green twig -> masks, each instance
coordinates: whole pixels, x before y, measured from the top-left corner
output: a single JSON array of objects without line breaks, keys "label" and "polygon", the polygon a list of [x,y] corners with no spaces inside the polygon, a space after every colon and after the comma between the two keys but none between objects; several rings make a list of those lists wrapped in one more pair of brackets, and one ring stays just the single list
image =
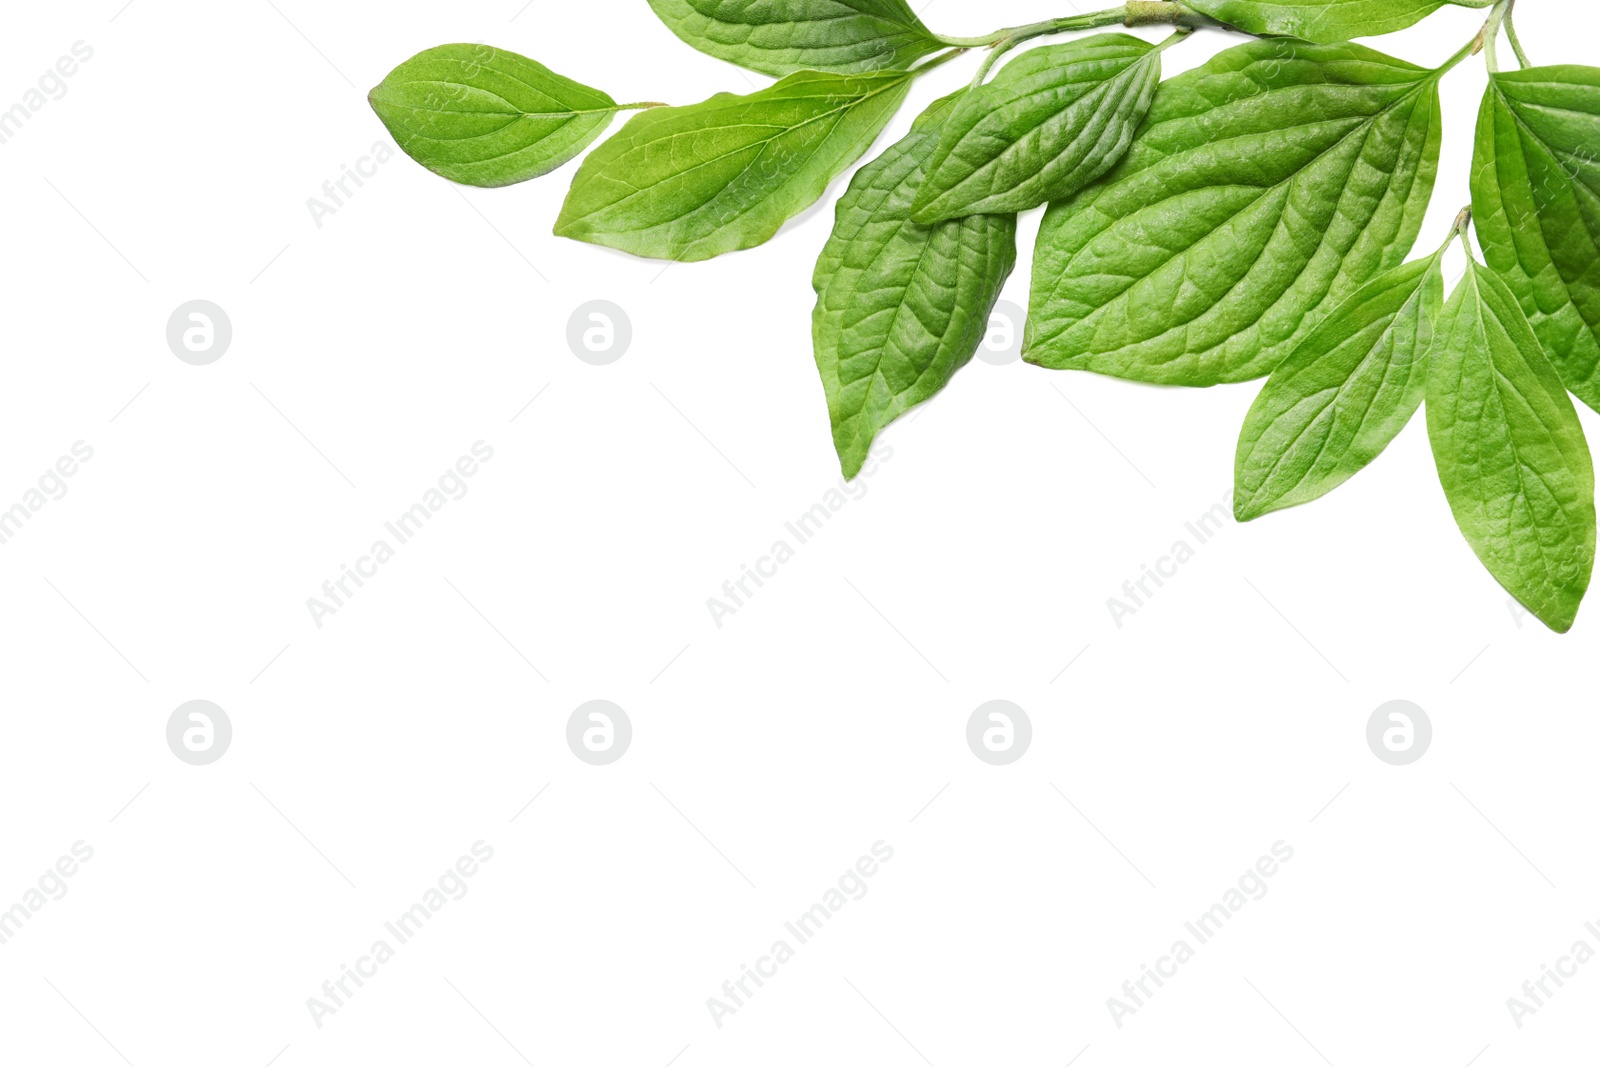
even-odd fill
[{"label": "green twig", "polygon": [[1017,43],[1039,36],[1120,25],[1129,27],[1166,24],[1193,28],[1224,25],[1173,0],[1129,0],[1121,6],[1091,13],[1067,16],[1035,23],[1001,29],[980,37],[936,37],[941,43],[951,47],[975,48],[1012,47]]},{"label": "green twig", "polygon": [[1509,41],[1521,68],[1525,69],[1533,65],[1529,59],[1521,44],[1513,22],[1514,0],[1511,4],[1507,9],[1504,20],[1504,27]]},{"label": "green twig", "polygon": [[1471,46],[1470,54],[1477,54],[1480,50],[1485,54],[1486,66],[1490,73],[1496,73],[1499,69],[1496,45],[1500,28],[1510,8],[1511,0],[1497,0],[1484,24]]},{"label": "green twig", "polygon": [[980,85],[998,60],[1006,53],[1017,46],[1031,39],[1082,27],[1071,27],[1061,28],[1059,24],[1071,19],[1057,19],[1016,28],[989,46],[989,51],[972,80],[972,86]]},{"label": "green twig", "polygon": [[944,64],[966,53],[969,49],[965,47],[956,47],[935,56],[930,60],[910,69],[912,74],[919,76]]},{"label": "green twig", "polygon": [[1167,0],[1130,0],[1124,5],[1125,11],[1124,25],[1131,27],[1168,24],[1196,29],[1204,26],[1221,27],[1225,24],[1195,11],[1184,4]]},{"label": "green twig", "polygon": [[1194,31],[1194,27],[1179,25],[1171,35],[1156,45],[1154,51],[1162,52],[1182,40],[1190,36]]},{"label": "green twig", "polygon": [[985,36],[968,38],[938,37],[943,44],[954,47],[975,48],[993,48],[1009,42],[1017,42],[1045,34],[1120,24],[1123,19],[1123,9],[1118,8],[1079,16],[1071,16],[997,30]]}]

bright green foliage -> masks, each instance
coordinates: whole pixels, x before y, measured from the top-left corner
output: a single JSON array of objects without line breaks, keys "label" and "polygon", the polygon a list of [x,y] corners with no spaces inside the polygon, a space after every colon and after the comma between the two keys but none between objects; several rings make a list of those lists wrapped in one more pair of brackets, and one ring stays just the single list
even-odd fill
[{"label": "bright green foliage", "polygon": [[966,94],[945,124],[912,213],[919,222],[933,222],[970,214],[1021,211],[1069,195],[1096,178],[1124,155],[1154,96],[1160,76],[1159,52],[1148,43],[1125,34],[1101,34],[1067,43],[1030,50],[1006,65],[994,80]]},{"label": "bright green foliage", "polygon": [[910,134],[858,171],[838,205],[835,227],[817,263],[813,281],[819,298],[813,315],[814,354],[823,383],[843,475],[853,478],[863,465],[875,435],[903,412],[935,395],[971,357],[987,329],[989,314],[1015,262],[1016,216],[984,214],[927,225],[911,221],[910,208],[927,160],[939,139],[938,119],[950,111],[949,97],[930,108]]},{"label": "bright green foliage", "polygon": [[1407,423],[1423,400],[1426,381],[1426,357],[1443,300],[1442,251],[1430,258],[1401,265],[1363,286],[1311,331],[1288,358],[1275,369],[1249,411],[1239,439],[1235,467],[1234,514],[1240,521],[1317,498],[1338,486],[1374,459]]},{"label": "bright green foliage", "polygon": [[1425,70],[1359,45],[1260,41],[1228,49],[1203,66],[1163,83],[1129,154],[1093,186],[1049,208],[1037,242],[1025,358],[1046,367],[1086,369],[1145,381],[1193,385],[1246,380],[1270,372],[1326,314],[1370,278],[1401,263],[1415,238],[1434,182],[1440,138],[1437,72]]},{"label": "bright green foliage", "polygon": [[943,47],[903,0],[650,0],[651,6],[664,23],[685,42],[706,53],[759,72],[780,76],[806,69],[842,73],[909,67],[914,61]]},{"label": "bright green foliage", "polygon": [[[693,105],[623,104],[516,54],[478,45],[443,45],[400,64],[371,94],[371,104],[407,154],[452,181],[495,187],[541,175],[578,156],[623,109],[642,111],[581,162],[554,227],[557,234],[647,257],[692,262],[759,245],[818,200],[875,142],[920,79],[970,50],[991,49],[969,86],[929,106],[901,139],[854,173],[813,273],[812,341],[842,472],[855,478],[884,427],[938,393],[973,356],[1015,262],[1019,213],[1048,203],[1036,242],[1024,357],[1041,367],[1085,370],[1152,383],[1204,386],[1270,376],[1248,412],[1236,449],[1234,512],[1243,521],[1325,495],[1378,457],[1424,403],[1438,473],[1459,528],[1490,572],[1552,629],[1570,628],[1590,579],[1596,542],[1593,464],[1566,387],[1600,411],[1600,67],[1530,67],[1503,0],[1136,0],[1099,12],[1064,12],[968,38],[933,34],[907,0],[649,0],[664,24],[698,50],[782,80],[743,96],[722,93]],[[1446,302],[1443,257],[1469,226],[1463,212],[1444,250],[1407,262],[1434,187],[1441,141],[1439,81],[1451,68],[1482,51],[1491,73],[1479,117],[1472,175],[1473,216],[1484,252]],[[1424,69],[1350,41],[1405,28],[1444,7],[1491,8],[1482,29],[1438,69]],[[1219,25],[1257,38],[1161,83],[1162,51]],[[1032,39],[1102,27],[1171,25],[1162,44],[1111,32],[1022,51],[984,83],[999,56]],[[1522,70],[1497,73],[1495,42],[1504,33]]]},{"label": "bright green foliage", "polygon": [[693,261],[764,243],[789,219],[816,201],[832,180],[867,149],[903,101],[913,76],[896,70],[847,76],[807,71],[791,75],[772,86],[744,97],[723,93],[697,105],[652,109],[638,114],[583,161],[556,222],[555,233],[653,258]]},{"label": "bright green foliage", "polygon": [[[1375,36],[1403,29],[1456,0],[1183,0],[1189,7],[1247,33],[1291,36],[1322,43],[1340,42],[1356,37]],[[1475,2],[1463,6],[1486,6]]]},{"label": "bright green foliage", "polygon": [[1472,178],[1473,213],[1485,260],[1510,287],[1568,387],[1588,405],[1600,410],[1600,68],[1557,65],[1491,75],[1479,114]]},{"label": "bright green foliage", "polygon": [[452,44],[429,49],[398,65],[369,95],[369,102],[403,151],[428,169],[453,181],[476,186],[504,186],[541,176],[573,158],[606,129],[618,107],[609,95],[561,76],[529,58],[484,45]]},{"label": "bright green foliage", "polygon": [[1442,313],[1431,350],[1426,405],[1429,433],[1441,483],[1462,533],[1491,574],[1546,625],[1561,633],[1570,628],[1590,579],[1595,549],[1594,474],[1591,459],[1575,410],[1553,365],[1547,360],[1512,291],[1491,271],[1472,261]]}]

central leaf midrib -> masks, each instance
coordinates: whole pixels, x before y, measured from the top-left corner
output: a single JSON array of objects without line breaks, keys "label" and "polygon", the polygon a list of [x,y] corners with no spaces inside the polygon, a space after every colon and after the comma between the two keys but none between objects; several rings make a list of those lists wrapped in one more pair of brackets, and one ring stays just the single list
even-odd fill
[{"label": "central leaf midrib", "polygon": [[[1548,564],[1549,556],[1542,541],[1537,534],[1538,521],[1528,500],[1523,471],[1532,471],[1548,491],[1551,487],[1545,478],[1523,461],[1507,412],[1503,388],[1509,388],[1520,397],[1522,392],[1500,369],[1493,353],[1482,296],[1475,276],[1472,280],[1473,313],[1476,330],[1483,340],[1483,349],[1492,387],[1490,391],[1505,431],[1504,439],[1515,471],[1517,506],[1508,509],[1503,534],[1506,544],[1515,544],[1513,533],[1513,516],[1520,506],[1532,519],[1533,541],[1540,564],[1547,574],[1555,573]],[[1483,492],[1476,495],[1483,514],[1488,519],[1490,498]],[[1555,493],[1550,492],[1563,517],[1567,517],[1568,509]],[[1478,481],[1480,488],[1488,489],[1488,479],[1480,477]],[[1555,451],[1566,461],[1563,451],[1557,445]],[[1541,428],[1549,433],[1542,420],[1537,420]],[[1477,469],[1482,470],[1481,452]],[[1514,552],[1510,560],[1515,566],[1516,560]],[[1517,347],[1507,334],[1507,342]],[[1464,375],[1466,364],[1465,357],[1462,363]],[[1469,275],[1475,269],[1469,264]]]},{"label": "central leaf midrib", "polygon": [[[882,376],[881,368],[883,360],[882,353],[888,344],[894,323],[898,322],[905,303],[903,298],[897,299],[891,318],[890,329],[884,332],[885,344],[877,348],[880,357],[873,361],[870,373],[850,379],[848,384],[852,386],[864,380],[870,379],[854,417],[859,418],[865,414],[872,387]],[[908,226],[918,226],[909,219],[886,218],[883,222],[894,225],[894,233],[882,243],[870,262],[858,272],[851,286],[870,270],[878,266],[890,249],[905,233]],[[934,227],[919,227],[923,231],[921,247],[918,251],[918,259],[909,276],[913,281],[919,275],[935,234]],[[841,314],[838,324],[839,342],[843,343],[848,328],[865,320],[858,320],[853,324],[848,324],[846,318]],[[918,165],[904,178],[903,182],[915,181],[924,169]],[[883,204],[892,205],[894,195],[892,190]],[[924,141],[908,149],[908,154],[915,151]],[[915,381],[920,381],[926,369],[919,371]],[[838,365],[842,368],[847,360],[841,358]],[[841,374],[841,393],[845,383]]]},{"label": "central leaf midrib", "polygon": [[[882,86],[860,96],[845,104],[807,119],[793,126],[777,127],[780,132],[759,140],[745,144],[702,161],[688,168],[676,172],[645,187],[636,189],[619,199],[607,204],[598,211],[610,212],[637,196],[642,195],[667,180],[677,179],[751,149],[758,149],[757,156],[769,145],[780,137],[803,129],[812,124],[859,107],[877,95],[903,85],[905,78],[899,77],[888,81]],[[736,123],[725,126],[705,127],[691,131],[675,132],[654,140],[630,145],[626,152],[618,157],[619,161],[640,148],[675,140],[683,136],[763,125],[759,123]],[[670,225],[687,217],[687,212],[675,218],[640,228],[646,230]],[[715,194],[702,202],[695,210],[699,210],[715,198]],[[831,134],[831,130],[819,140],[819,147]],[[731,181],[722,186],[717,192],[727,188]]]},{"label": "central leaf midrib", "polygon": [[[1573,153],[1558,149],[1539,133],[1518,111],[1518,106],[1540,106],[1514,101],[1496,86],[1495,91],[1506,113],[1511,117],[1525,137],[1534,141],[1557,161],[1573,158],[1577,158]],[[1593,195],[1600,196],[1600,191],[1590,189],[1587,182],[1581,182],[1564,167],[1558,167],[1566,177],[1568,182],[1580,184]],[[1582,112],[1571,112],[1593,121],[1600,120],[1600,116]],[[1594,162],[1593,158],[1583,160],[1587,163]]]},{"label": "central leaf midrib", "polygon": [[[1001,152],[973,170],[955,186],[940,195],[930,206],[953,196],[961,188],[998,168],[1003,163],[1012,162],[1024,139],[1034,135],[1052,120],[1085,103],[1103,103],[1114,85],[1118,84],[1147,57],[1141,56],[1110,78],[1103,80],[1036,123],[1031,124],[1029,130]],[[1063,155],[1066,149],[1080,142],[1080,137],[1074,136],[1060,152],[1053,153],[1042,167],[1027,179],[1015,185],[1019,189],[1041,181],[1046,168]],[[989,182],[983,196],[973,199],[977,203],[1013,190],[1007,188],[994,189],[994,182]],[[1026,96],[1046,95],[1064,86],[1054,86]],[[1102,130],[1109,124],[1109,118],[1098,127]],[[1028,97],[1022,97],[1011,102],[1019,103]],[[960,144],[952,147],[952,156]],[[1086,125],[1080,133],[1089,131]],[[1092,118],[1101,117],[1096,113]]]},{"label": "central leaf midrib", "polygon": [[[1410,88],[1377,111],[1364,117],[1336,140],[1290,174],[1272,185],[1261,187],[1256,195],[1233,212],[1221,223],[1214,227],[1204,236],[1209,237],[1244,212],[1257,204],[1264,198],[1290,184],[1312,167],[1342,146],[1352,137],[1359,133],[1367,136],[1379,120],[1404,103],[1412,100],[1431,83],[1436,82],[1443,72],[1437,71],[1428,72]],[[1052,336],[1057,337],[1089,321],[1091,317],[1101,313],[1114,302],[1123,298],[1138,282],[1146,279],[1175,260],[1191,251],[1201,241],[1197,241],[1175,252],[1147,271],[1139,278],[1135,278],[1126,286],[1109,299],[1101,303],[1099,307],[1092,309],[1089,314],[1075,320]],[[1072,254],[1057,276],[1054,285],[1059,285],[1077,259],[1089,245],[1087,241]],[[1185,189],[1179,193],[1166,196],[1160,200],[1141,205],[1140,210],[1144,211],[1195,190]],[[1163,156],[1149,167],[1141,168],[1141,172],[1147,171],[1160,163],[1186,155],[1197,149],[1187,148],[1181,152]],[[1206,146],[1258,136],[1260,135],[1254,133],[1240,135],[1215,142],[1207,142]],[[1172,327],[1172,329],[1183,329],[1189,327],[1200,315]],[[1187,346],[1184,353],[1175,359],[1198,354],[1188,351]],[[1145,344],[1156,338],[1147,338],[1132,344]],[[1234,285],[1229,288],[1230,293],[1243,278],[1235,280]],[[1285,293],[1293,286],[1292,282],[1283,289]],[[1274,228],[1281,223],[1281,209],[1278,221],[1274,224]],[[1301,274],[1309,262],[1309,258],[1306,264],[1301,265]],[[1126,349],[1130,345],[1122,345],[1121,349]],[[1230,339],[1239,333],[1229,334]],[[1173,119],[1168,121],[1183,121],[1183,119]],[[1208,351],[1214,350],[1216,346],[1212,346]],[[1303,125],[1316,125],[1311,122]]]},{"label": "central leaf midrib", "polygon": [[[1322,403],[1316,412],[1282,449],[1262,479],[1258,491],[1265,489],[1286,460],[1290,451],[1325,413],[1333,408],[1333,421],[1336,425],[1341,413],[1337,406],[1344,393],[1350,389],[1362,370],[1393,332],[1395,323],[1414,297],[1408,297],[1399,310],[1377,334],[1365,353],[1358,359],[1355,366],[1343,381],[1306,399],[1312,399],[1331,392],[1332,396]],[[1314,475],[1318,463],[1326,452],[1333,428],[1330,427],[1328,436],[1321,442],[1302,476],[1281,497],[1299,486]],[[1365,408],[1357,425],[1351,433],[1345,449],[1346,453],[1364,427],[1374,404],[1369,402]],[[1386,372],[1373,394],[1374,402],[1387,376]]]},{"label": "central leaf midrib", "polygon": [[[505,116],[510,120],[490,131],[457,137],[443,137],[418,131],[410,133],[404,140],[408,144],[419,140],[449,145],[465,146],[471,142],[498,137],[517,126],[522,119],[550,119],[555,123],[550,129],[506,152],[485,159],[497,159],[536,147],[565,130],[577,119],[591,116],[598,112],[585,112],[566,115],[545,115],[533,113],[523,115]],[[486,112],[473,114],[492,115]]]},{"label": "central leaf midrib", "polygon": [[[844,316],[849,306],[830,306],[828,300],[834,293],[832,282],[849,275],[853,294],[855,281],[868,268],[877,263],[904,226],[894,220],[880,221],[879,214],[892,200],[896,188],[917,172],[915,167],[896,178],[894,174],[896,168],[908,161],[910,151],[900,151],[898,158],[894,155],[901,147],[897,143],[867,167],[879,167],[863,184],[860,197],[851,211],[860,210],[865,215],[843,242],[846,246],[861,239],[877,224],[893,225],[894,232],[878,243],[877,249],[865,267],[846,268],[846,247],[840,250],[837,264],[829,274],[829,285],[819,292],[819,299],[828,329],[835,333],[835,353],[839,351],[844,332]],[[844,361],[841,357],[832,362],[832,382],[836,395],[842,398],[845,383],[841,373]],[[872,206],[862,206],[868,192],[879,194]],[[894,183],[886,188],[878,186],[877,182],[887,176]],[[850,379],[850,385],[862,379]]]},{"label": "central leaf midrib", "polygon": [[546,112],[529,111],[501,94],[483,86],[443,79],[416,79],[389,83],[389,88],[424,86],[457,87],[485,95],[501,102],[508,108],[508,112],[479,111],[456,108],[431,108],[395,101],[384,101],[385,105],[415,111],[434,113],[472,115],[511,115],[515,117],[581,115],[624,110],[622,106],[613,104],[602,108],[578,109],[528,83],[512,78],[532,92],[559,105],[561,110]]},{"label": "central leaf midrib", "polygon": [[[1511,101],[1496,84],[1492,83],[1502,111],[1514,122],[1522,163],[1522,171],[1527,180],[1530,193],[1533,192],[1532,174],[1528,164],[1528,148],[1535,147],[1555,156],[1549,145],[1517,112]],[[1600,326],[1589,323],[1579,307],[1570,284],[1557,265],[1549,243],[1546,239],[1542,226],[1536,225],[1532,231],[1524,230],[1524,235],[1535,232],[1544,250],[1544,257],[1553,269],[1554,277],[1560,282],[1567,306],[1578,310],[1579,319],[1590,336],[1600,341]],[[1578,216],[1591,243],[1600,248],[1600,236],[1590,229],[1588,220],[1580,210]],[[1513,252],[1531,290],[1534,275],[1527,271],[1521,254],[1513,240]],[[1502,216],[1506,215],[1504,195],[1499,195],[1497,190]],[[1592,380],[1600,371],[1600,365],[1596,365],[1587,380]],[[1496,168],[1496,184],[1500,187],[1498,168]],[[1510,227],[1510,220],[1508,215],[1505,223]],[[1535,195],[1535,210],[1539,206]],[[1556,169],[1564,171],[1558,164]]]},{"label": "central leaf midrib", "polygon": [[[851,379],[849,384],[853,385],[864,380],[870,380],[856,413],[857,418],[865,414],[868,400],[874,384],[881,380],[888,386],[887,379],[882,375],[883,354],[889,347],[892,341],[894,325],[900,321],[900,315],[905,309],[904,292],[909,292],[909,283],[895,303],[888,329],[883,332],[884,344],[876,348],[879,357],[873,361],[870,374]],[[921,246],[918,251],[918,258],[909,276],[913,283],[919,276],[935,237],[933,227],[921,227],[926,231],[921,235]],[[873,265],[877,264],[893,243],[904,235],[906,226],[900,225],[894,236],[874,258]],[[931,359],[928,366],[918,371],[912,387],[918,382],[932,365]],[[844,340],[845,330],[841,319],[840,341]],[[901,395],[890,390],[891,398]],[[933,355],[936,360],[938,354],[937,349]]]}]

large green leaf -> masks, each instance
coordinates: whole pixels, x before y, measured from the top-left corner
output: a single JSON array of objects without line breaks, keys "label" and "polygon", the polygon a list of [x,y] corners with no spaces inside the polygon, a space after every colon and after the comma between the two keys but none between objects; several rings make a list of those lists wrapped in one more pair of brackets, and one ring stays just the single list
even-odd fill
[{"label": "large green leaf", "polygon": [[511,52],[479,44],[451,44],[429,49],[400,64],[368,95],[371,105],[404,151],[427,169],[462,184],[491,187],[508,185],[543,175],[573,158],[605,129],[619,108],[608,94],[560,76],[537,62]]},{"label": "large green leaf", "polygon": [[910,220],[910,209],[928,159],[939,139],[938,120],[949,112],[949,97],[930,108],[907,136],[858,171],[837,206],[835,227],[818,261],[813,279],[818,298],[813,317],[814,353],[825,391],[843,475],[853,478],[863,465],[875,435],[903,412],[935,395],[972,356],[986,331],[989,315],[1015,262],[1016,215],[979,214],[926,226]]},{"label": "large green leaf", "polygon": [[1367,283],[1312,330],[1289,357],[1274,370],[1246,417],[1236,451],[1234,513],[1240,521],[1317,498],[1338,486],[1373,460],[1407,423],[1422,401],[1427,379],[1426,356],[1443,299],[1442,251],[1427,259],[1407,263]]},{"label": "large green leaf", "polygon": [[1163,83],[1129,154],[1097,182],[1047,211],[1037,244],[1025,357],[1047,367],[1085,369],[1145,381],[1198,385],[1244,380],[1269,373],[1325,315],[1374,275],[1402,263],[1417,234],[1435,177],[1440,138],[1439,75],[1356,44],[1316,45],[1274,39],[1229,48],[1203,66]]},{"label": "large green leaf", "polygon": [[832,180],[863,154],[903,101],[914,75],[896,70],[844,76],[807,70],[745,97],[723,93],[691,106],[650,109],[633,117],[618,133],[585,157],[554,226],[557,234],[650,257],[686,261],[700,260],[764,243],[789,219],[817,200]]},{"label": "large green leaf", "polygon": [[1472,178],[1474,219],[1486,262],[1508,284],[1568,387],[1590,406],[1600,410],[1600,68],[1557,65],[1491,75],[1479,114]]},{"label": "large green leaf", "polygon": [[871,70],[909,67],[912,62],[943,47],[903,0],[649,0],[657,15],[684,41],[703,52],[759,72],[780,76],[805,69],[853,74]]},{"label": "large green leaf", "polygon": [[[1188,7],[1251,34],[1285,35],[1323,43],[1338,42],[1361,36],[1377,36],[1406,28],[1442,7],[1462,0],[1183,0]],[[1461,6],[1486,7],[1493,0],[1467,0]]]},{"label": "large green leaf", "polygon": [[1430,353],[1426,402],[1427,424],[1440,479],[1460,530],[1485,566],[1503,586],[1551,628],[1562,633],[1571,627],[1591,574],[1595,548],[1594,474],[1590,454],[1575,410],[1553,365],[1547,360],[1512,291],[1492,271],[1469,259],[1468,270],[1443,311]]},{"label": "large green leaf", "polygon": [[1103,34],[1058,45],[1030,50],[1006,65],[994,80],[967,94],[946,122],[912,212],[918,222],[934,222],[970,214],[1021,211],[1069,195],[1100,176],[1125,153],[1154,96],[1160,77],[1159,50],[1138,38],[1122,34]]}]

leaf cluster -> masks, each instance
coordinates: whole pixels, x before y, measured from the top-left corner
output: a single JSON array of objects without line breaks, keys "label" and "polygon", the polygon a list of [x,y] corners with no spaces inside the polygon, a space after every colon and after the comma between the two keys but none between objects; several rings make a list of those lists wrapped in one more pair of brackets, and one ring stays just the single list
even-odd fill
[{"label": "leaf cluster", "polygon": [[[1034,254],[1023,358],[1034,365],[1195,387],[1266,378],[1240,432],[1235,465],[1234,514],[1243,521],[1323,496],[1374,460],[1422,406],[1443,493],[1462,533],[1491,575],[1553,630],[1568,630],[1590,580],[1596,540],[1593,465],[1571,396],[1600,409],[1600,68],[1530,65],[1515,34],[1510,0],[1141,0],[965,39],[934,34],[903,0],[648,0],[663,23],[697,50],[778,79],[768,87],[682,106],[623,103],[520,55],[484,45],[441,45],[399,64],[370,95],[371,104],[407,155],[452,182],[499,187],[547,174],[581,154],[625,111],[638,112],[582,160],[555,224],[556,234],[653,258],[694,262],[765,243],[867,154],[920,78],[970,49],[988,50],[973,82],[928,106],[905,135],[852,174],[814,272],[813,348],[842,472],[855,477],[879,431],[944,388],[974,354],[1016,260],[1018,214],[1045,205]],[[1482,51],[1491,70],[1475,133],[1471,205],[1435,252],[1411,256],[1435,185],[1442,137],[1439,82],[1463,60]],[[1483,30],[1445,63],[1430,69],[1351,41],[1408,27],[1446,5],[1489,9]],[[1198,29],[1251,36],[1197,68],[1163,81],[1162,54]],[[1168,24],[1164,42],[1106,31],[1001,57],[1035,38],[1087,29]],[[1466,253],[1465,272],[1447,295],[1445,257],[1458,239]],[[1506,33],[1520,69],[1500,72],[1494,45]]]}]

